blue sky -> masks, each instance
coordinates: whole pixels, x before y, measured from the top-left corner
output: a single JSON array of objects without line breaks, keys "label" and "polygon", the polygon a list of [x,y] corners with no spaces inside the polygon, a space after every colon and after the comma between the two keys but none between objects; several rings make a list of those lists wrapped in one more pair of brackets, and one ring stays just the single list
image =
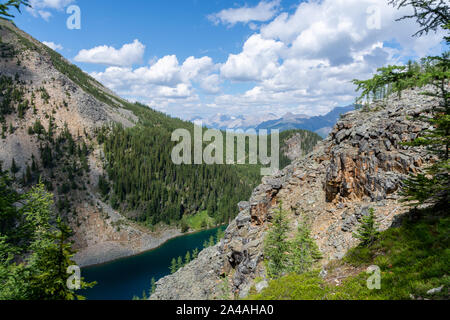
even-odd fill
[{"label": "blue sky", "polygon": [[[167,54],[177,54],[178,59],[183,60],[192,55],[197,56],[209,55],[215,60],[225,61],[230,52],[239,52],[243,42],[252,34],[252,30],[241,24],[231,28],[224,26],[216,26],[206,17],[210,14],[230,7],[230,1],[192,0],[162,1],[128,0],[125,6],[122,1],[100,0],[79,0],[74,2],[81,8],[82,18],[82,30],[69,30],[65,27],[68,16],[64,11],[50,10],[53,16],[47,20],[37,19],[28,13],[15,17],[16,24],[39,40],[44,41],[51,41],[61,44],[66,49],[61,52],[75,55],[79,50],[96,46],[102,44],[120,48],[123,44],[138,39],[147,46],[145,57],[148,61],[154,56],[161,57]],[[260,1],[241,1],[241,4],[257,5]],[[95,70],[95,66],[84,64],[80,64],[88,70]]]},{"label": "blue sky", "polygon": [[[429,53],[439,53],[442,49],[440,42],[443,34],[434,34],[418,39],[410,37],[416,27],[413,21],[395,22],[395,18],[405,14],[385,5],[386,0],[325,0],[321,2],[284,0],[215,1],[211,0],[146,1],[142,0],[113,1],[107,0],[31,0],[34,7],[16,16],[15,23],[31,35],[53,47],[71,61],[125,98],[140,101],[166,113],[188,119],[196,115],[207,116],[218,113],[251,115],[271,112],[281,115],[287,112],[315,115],[326,113],[335,107],[351,103],[355,95],[353,86],[349,82],[354,78],[367,78],[376,68],[388,63],[398,63]],[[81,30],[69,30],[65,24],[70,15],[65,12],[69,5],[77,5],[81,11]]]}]

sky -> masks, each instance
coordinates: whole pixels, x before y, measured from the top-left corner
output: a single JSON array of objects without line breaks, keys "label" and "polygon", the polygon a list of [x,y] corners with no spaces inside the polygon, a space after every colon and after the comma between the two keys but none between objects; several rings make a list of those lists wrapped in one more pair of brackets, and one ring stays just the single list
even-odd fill
[{"label": "sky", "polygon": [[[233,1],[215,0],[29,0],[33,7],[25,9],[13,19],[17,26],[54,49],[121,96],[131,101],[138,101],[167,114],[185,119],[223,114],[251,116],[257,114],[274,113],[281,116],[288,112],[313,116],[327,113],[336,107],[351,104],[356,95],[353,79],[368,79],[379,67],[390,64],[398,64],[430,54],[438,54],[444,50],[443,33],[432,33],[419,38],[412,38],[418,26],[413,20],[394,21],[410,12],[407,8],[399,10],[387,5],[387,0],[296,0],[237,0]],[[68,28],[67,19],[74,23],[74,9],[79,8],[79,28]]]}]

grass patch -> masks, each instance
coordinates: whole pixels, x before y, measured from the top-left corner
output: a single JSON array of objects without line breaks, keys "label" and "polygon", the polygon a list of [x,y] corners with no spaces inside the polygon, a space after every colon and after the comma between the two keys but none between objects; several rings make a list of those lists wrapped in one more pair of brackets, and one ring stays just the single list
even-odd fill
[{"label": "grass patch", "polygon": [[189,226],[189,228],[197,231],[212,227],[216,225],[215,219],[209,216],[207,211],[206,210],[198,212],[194,215],[188,216],[184,216],[182,222],[183,224],[183,222]]},{"label": "grass patch", "polygon": [[[269,287],[259,293],[248,298],[258,300],[407,300],[412,298],[437,299],[449,299],[450,272],[450,258],[449,239],[450,221],[449,217],[426,216],[419,221],[406,221],[400,228],[390,229],[381,233],[380,238],[369,248],[355,248],[350,251],[339,264],[365,268],[371,265],[377,265],[381,270],[381,290],[368,290],[367,285],[367,280],[370,275],[365,272],[347,278],[338,286],[334,286],[320,277],[317,271],[299,275],[291,274],[270,282]],[[426,294],[430,289],[444,286],[439,294]]]}]

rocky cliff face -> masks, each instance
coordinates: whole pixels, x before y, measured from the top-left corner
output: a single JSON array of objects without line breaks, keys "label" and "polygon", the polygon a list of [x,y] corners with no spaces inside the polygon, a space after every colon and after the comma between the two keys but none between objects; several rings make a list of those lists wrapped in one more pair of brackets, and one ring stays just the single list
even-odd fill
[{"label": "rocky cliff face", "polygon": [[[255,189],[249,201],[240,203],[240,214],[228,227],[224,238],[219,244],[200,253],[198,258],[174,274],[157,281],[157,289],[150,299],[221,299],[226,291],[244,298],[254,284],[254,278],[265,278],[263,247],[265,235],[270,226],[271,217],[278,201],[282,201],[284,209],[288,210],[290,223],[294,231],[301,220],[310,223],[313,236],[324,256],[322,264],[343,257],[347,250],[358,243],[352,236],[362,216],[368,214],[369,208],[373,208],[381,228],[385,229],[395,225],[397,217],[408,209],[398,202],[400,182],[410,173],[417,172],[433,159],[422,149],[403,146],[402,142],[410,141],[429,127],[417,117],[427,115],[427,111],[436,101],[419,93],[424,90],[410,90],[403,93],[402,98],[392,97],[386,101],[374,104],[364,111],[354,111],[343,116],[327,139],[319,143],[313,152],[305,157],[297,160],[276,175],[262,179],[262,184]],[[262,289],[267,282],[261,281],[256,286],[257,291]]]}]

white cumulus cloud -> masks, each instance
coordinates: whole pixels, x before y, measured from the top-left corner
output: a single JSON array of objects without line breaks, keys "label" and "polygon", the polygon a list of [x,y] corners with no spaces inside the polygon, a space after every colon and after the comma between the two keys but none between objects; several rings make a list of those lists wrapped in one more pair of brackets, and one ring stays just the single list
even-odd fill
[{"label": "white cumulus cloud", "polygon": [[257,81],[273,77],[276,73],[279,67],[278,59],[282,51],[285,47],[282,42],[271,39],[263,39],[260,34],[254,34],[244,44],[242,52],[236,55],[232,54],[229,57],[227,61],[221,68],[221,74],[226,78],[234,80],[249,81]]},{"label": "white cumulus cloud", "polygon": [[145,45],[144,45],[136,39],[132,43],[123,45],[120,49],[117,49],[106,45],[102,46],[95,47],[91,49],[82,49],[74,59],[75,61],[87,63],[102,64],[114,66],[130,66],[134,64],[141,63],[145,52]]},{"label": "white cumulus cloud", "polygon": [[225,9],[217,13],[209,15],[208,19],[217,25],[217,24],[221,23],[226,24],[233,26],[237,23],[248,23],[254,21],[259,22],[263,22],[267,21],[271,19],[275,16],[278,7],[280,3],[280,0],[269,1],[261,1],[257,6],[253,7],[247,7],[233,8]]},{"label": "white cumulus cloud", "polygon": [[[246,109],[250,113],[273,108],[311,115],[326,113],[334,107],[351,102],[355,96],[355,87],[350,81],[355,78],[364,79],[370,77],[378,68],[387,64],[397,64],[411,57],[420,57],[426,54],[439,54],[443,33],[431,34],[418,38],[410,37],[418,27],[414,21],[408,20],[397,22],[396,19],[410,12],[406,10],[399,10],[387,5],[386,0],[323,0],[302,2],[293,13],[281,13],[270,22],[264,25],[255,33],[246,40],[240,53],[229,55],[227,60],[220,68],[221,78],[254,84],[252,88],[238,95],[218,95],[213,103],[218,109],[231,111]],[[380,13],[378,23],[374,26],[368,23],[374,8]]]},{"label": "white cumulus cloud", "polygon": [[207,93],[217,93],[219,90],[220,79],[216,72],[218,68],[213,62],[211,58],[206,56],[200,58],[188,57],[181,65],[175,55],[167,55],[155,61],[150,65],[133,69],[130,67],[109,67],[103,72],[95,72],[91,74],[92,76],[120,94],[129,97],[139,97],[151,106],[154,106],[160,109],[165,105],[171,102],[176,102],[182,99],[184,104],[199,98],[193,86],[198,84],[199,87]]},{"label": "white cumulus cloud", "polygon": [[75,0],[30,0],[29,5],[30,3],[31,7],[27,7],[27,11],[35,17],[40,17],[47,21],[48,21],[52,14],[49,10],[54,10],[61,11],[70,4],[75,2]]},{"label": "white cumulus cloud", "polygon": [[43,45],[44,44],[50,48],[54,50],[63,50],[63,46],[59,44],[57,44],[53,42],[51,42],[43,41]]}]

